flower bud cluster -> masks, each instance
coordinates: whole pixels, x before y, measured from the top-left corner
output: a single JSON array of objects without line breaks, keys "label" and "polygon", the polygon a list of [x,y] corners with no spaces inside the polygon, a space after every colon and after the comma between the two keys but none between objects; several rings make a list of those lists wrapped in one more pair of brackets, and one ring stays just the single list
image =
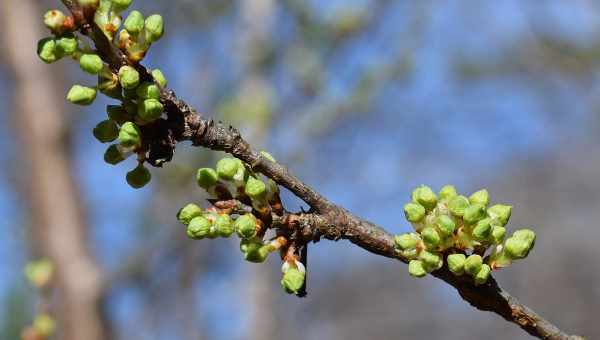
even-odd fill
[{"label": "flower bud cluster", "polygon": [[460,195],[452,185],[446,185],[437,194],[428,186],[420,186],[413,191],[411,201],[404,206],[405,217],[416,231],[395,236],[395,246],[398,254],[409,261],[408,271],[412,276],[421,277],[442,267],[445,257],[449,270],[455,275],[470,275],[476,284],[482,284],[488,281],[491,270],[508,266],[515,260],[525,258],[535,244],[535,233],[529,229],[516,230],[513,235],[505,240],[506,226],[511,215],[512,207],[508,205],[497,204],[489,206],[489,194],[484,188],[467,197]]}]

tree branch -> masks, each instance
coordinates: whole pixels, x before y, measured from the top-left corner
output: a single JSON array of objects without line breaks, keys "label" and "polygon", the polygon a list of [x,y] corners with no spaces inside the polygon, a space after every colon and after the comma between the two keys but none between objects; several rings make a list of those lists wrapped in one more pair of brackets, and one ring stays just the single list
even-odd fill
[{"label": "tree branch", "polygon": [[[144,146],[149,153],[148,162],[154,166],[160,166],[166,161],[171,161],[177,142],[191,141],[193,145],[226,152],[247,163],[253,171],[261,173],[289,190],[311,207],[311,211],[298,219],[302,235],[307,240],[317,241],[322,237],[332,240],[346,239],[372,253],[406,262],[395,250],[393,235],[376,225],[359,217],[336,205],[293,175],[288,169],[263,157],[244,140],[237,129],[205,118],[179,98],[171,90],[162,89],[160,97],[168,117],[143,126]],[[515,323],[528,333],[542,339],[584,339],[581,337],[567,334],[501,289],[493,278],[483,285],[476,287],[471,280],[455,276],[445,267],[430,273],[455,288],[463,299],[479,310],[494,312],[508,321]],[[90,37],[94,42],[100,56],[116,71],[123,65],[130,64],[138,70],[143,80],[152,80],[147,70],[140,64],[131,64],[125,55],[112,44],[94,23],[91,17],[72,1],[61,0],[72,13],[81,33]]]}]

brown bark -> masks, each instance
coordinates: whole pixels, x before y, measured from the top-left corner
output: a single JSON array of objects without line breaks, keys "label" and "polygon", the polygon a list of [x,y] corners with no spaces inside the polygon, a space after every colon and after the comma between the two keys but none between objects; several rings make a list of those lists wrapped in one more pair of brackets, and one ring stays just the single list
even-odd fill
[{"label": "brown bark", "polygon": [[34,43],[44,35],[41,25],[41,10],[33,0],[0,0],[0,12],[4,13],[1,25],[6,59],[14,73],[14,105],[13,113],[17,133],[22,148],[21,157],[27,165],[29,209],[32,226],[31,235],[40,252],[51,259],[57,267],[58,316],[62,340],[97,340],[106,339],[100,311],[101,291],[101,277],[100,270],[88,250],[86,238],[86,225],[72,171],[69,156],[64,143],[65,120],[61,110],[63,95],[55,91],[57,87],[49,68],[36,58]]}]

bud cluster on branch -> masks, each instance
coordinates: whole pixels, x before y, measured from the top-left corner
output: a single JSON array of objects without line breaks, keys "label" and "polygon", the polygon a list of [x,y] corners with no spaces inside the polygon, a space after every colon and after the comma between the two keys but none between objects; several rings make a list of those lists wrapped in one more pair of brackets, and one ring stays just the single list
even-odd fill
[{"label": "bud cluster on branch", "polygon": [[500,204],[489,206],[489,195],[487,189],[480,190],[467,197],[458,194],[454,186],[446,185],[440,191],[438,196],[428,187],[423,185],[415,189],[412,194],[412,201],[404,206],[404,215],[416,231],[395,236],[395,248],[400,255],[410,261],[408,268],[410,275],[421,278],[428,273],[441,268],[446,260],[449,270],[456,276],[469,275],[477,285],[486,283],[492,270],[508,266],[515,260],[525,258],[533,247],[535,242],[535,233],[529,229],[516,230],[512,236],[505,240],[506,226],[511,215],[512,206]]}]

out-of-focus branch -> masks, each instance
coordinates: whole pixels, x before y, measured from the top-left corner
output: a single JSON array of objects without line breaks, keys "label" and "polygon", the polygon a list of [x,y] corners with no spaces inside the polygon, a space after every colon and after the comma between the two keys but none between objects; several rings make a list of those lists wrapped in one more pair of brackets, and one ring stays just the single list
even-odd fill
[{"label": "out-of-focus branch", "polygon": [[36,41],[42,33],[39,17],[40,10],[32,0],[17,1],[0,0],[1,13],[10,13],[0,22],[7,62],[15,73],[14,118],[23,151],[20,156],[28,163],[28,190],[31,206],[28,211],[32,221],[32,236],[41,253],[49,257],[57,266],[58,316],[62,340],[100,340],[108,338],[101,317],[101,272],[88,250],[86,238],[85,221],[64,142],[65,121],[61,111],[61,96],[54,92],[56,85],[48,68],[38,61],[28,42]]},{"label": "out-of-focus branch", "polygon": [[[165,160],[170,161],[178,141],[192,141],[193,145],[226,152],[240,159],[249,165],[253,171],[261,173],[288,189],[311,207],[310,218],[302,224],[302,235],[307,239],[316,241],[323,237],[334,240],[346,239],[366,250],[376,254],[406,262],[394,249],[393,235],[376,225],[359,217],[336,205],[293,175],[282,165],[271,162],[251,147],[235,128],[204,118],[183,101],[176,97],[173,91],[163,89],[161,93],[161,101],[164,105],[168,118],[158,120],[144,127],[143,132],[149,152],[148,163],[158,166]],[[484,285],[476,287],[471,280],[454,276],[444,267],[432,274],[457,289],[461,297],[477,309],[493,312],[518,325],[531,335],[544,339],[580,339],[580,337],[569,335],[515,299],[499,287],[495,280],[491,279]],[[115,70],[129,62],[123,53],[112,46],[92,21],[87,19],[82,11],[70,1],[62,1],[71,10],[82,33],[91,37],[94,41],[100,55]],[[150,80],[147,70],[139,64],[133,64],[144,78]]]}]

